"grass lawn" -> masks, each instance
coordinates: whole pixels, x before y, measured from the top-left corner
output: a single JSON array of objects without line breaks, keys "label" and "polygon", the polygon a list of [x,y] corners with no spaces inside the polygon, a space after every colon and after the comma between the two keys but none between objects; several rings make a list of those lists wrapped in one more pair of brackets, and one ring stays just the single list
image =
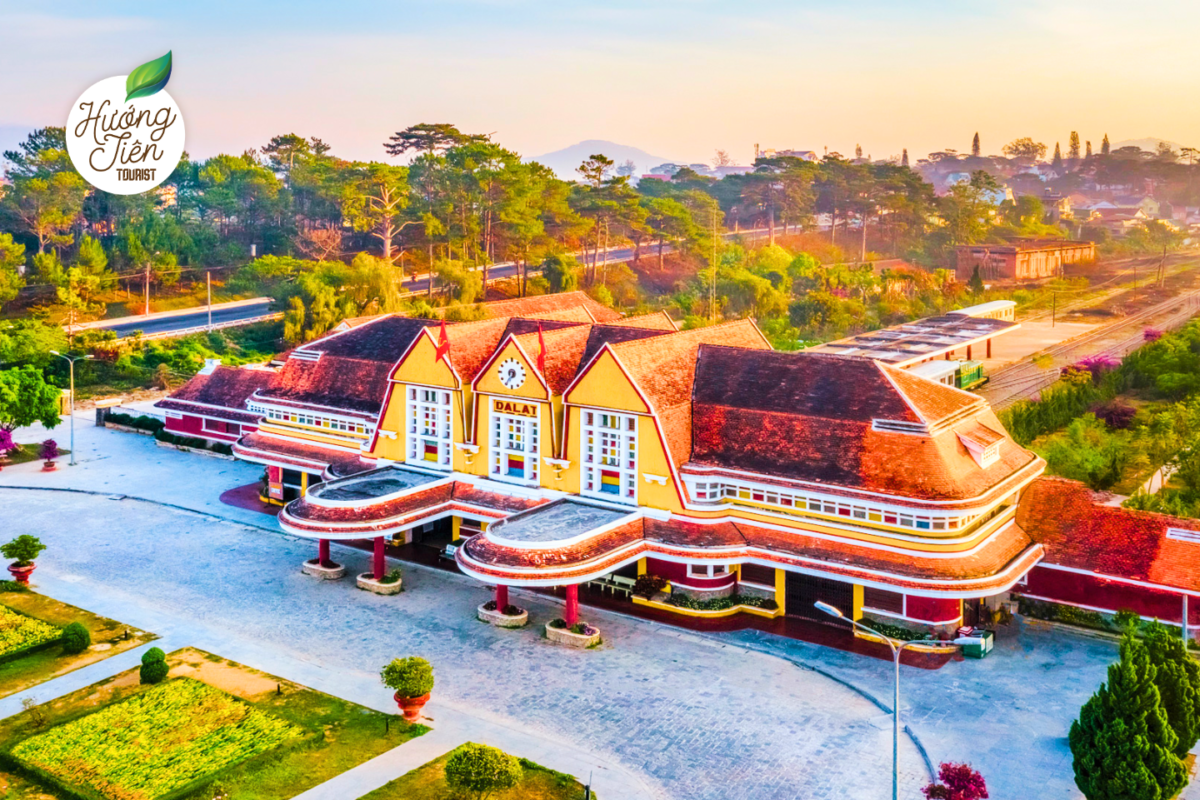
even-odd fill
[{"label": "grass lawn", "polygon": [[[358,800],[451,800],[460,796],[447,784],[444,774],[444,766],[451,753],[442,756],[363,796]],[[585,787],[573,777],[541,766],[525,759],[520,759],[525,774],[523,780],[512,789],[489,795],[488,800],[583,800]]]},{"label": "grass lawn", "polygon": [[148,642],[156,637],[152,634],[58,601],[32,591],[0,592],[0,605],[60,628],[71,622],[79,621],[91,632],[92,645],[82,653],[75,655],[64,655],[58,645],[52,646],[0,664],[0,697],[8,696],[50,679]]},{"label": "grass lawn", "polygon": [[[0,457],[0,467],[26,463],[41,460],[39,455],[40,443],[28,443],[17,447],[19,448],[7,452],[3,457]],[[60,447],[59,452],[61,459],[69,456],[70,451]]]},{"label": "grass lawn", "polygon": [[[0,722],[0,751],[17,755],[47,751],[77,780],[79,775],[112,772],[114,782],[95,796],[119,800],[150,800],[197,780],[195,788],[183,796],[189,800],[209,800],[217,793],[239,800],[286,800],[424,732],[426,728],[362,707],[197,650],[187,649],[169,654],[170,680],[157,686],[140,686],[136,669]],[[0,796],[6,800],[43,800],[49,787],[0,767]],[[144,782],[137,791],[119,787],[135,777],[144,763]],[[95,764],[84,763],[84,754],[99,754],[111,748],[112,756]],[[195,687],[167,697],[156,693],[172,686]],[[149,769],[154,762],[188,765],[184,768]],[[137,747],[143,751],[135,758],[125,756]],[[39,726],[35,717],[41,711],[46,721]],[[176,780],[170,783],[163,772],[170,772]],[[130,763],[120,769],[123,757]]]}]

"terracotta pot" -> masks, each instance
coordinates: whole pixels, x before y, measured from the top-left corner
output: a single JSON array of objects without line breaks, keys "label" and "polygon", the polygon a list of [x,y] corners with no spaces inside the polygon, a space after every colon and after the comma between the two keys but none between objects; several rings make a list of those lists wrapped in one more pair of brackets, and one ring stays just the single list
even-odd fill
[{"label": "terracotta pot", "polygon": [[401,710],[405,719],[411,722],[415,722],[421,718],[421,710],[425,704],[429,701],[431,695],[427,692],[424,696],[410,698],[402,697],[397,693],[394,698]]},{"label": "terracotta pot", "polygon": [[56,462],[52,461],[45,461],[43,465],[42,471],[54,471],[58,468]]},{"label": "terracotta pot", "polygon": [[29,576],[36,567],[35,563],[24,566],[18,566],[14,563],[9,565],[7,568],[14,580],[22,584],[29,585]]}]

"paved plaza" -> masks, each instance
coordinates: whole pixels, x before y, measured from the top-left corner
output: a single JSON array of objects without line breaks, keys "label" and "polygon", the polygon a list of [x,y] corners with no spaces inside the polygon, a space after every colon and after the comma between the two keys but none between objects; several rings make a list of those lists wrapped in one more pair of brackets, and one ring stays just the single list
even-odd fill
[{"label": "paved plaza", "polygon": [[[421,654],[433,661],[439,679],[430,713],[436,733],[439,713],[457,731],[505,731],[547,760],[595,769],[599,796],[682,798],[885,798],[890,790],[891,719],[866,694],[890,706],[891,664],[753,631],[702,635],[590,608],[584,615],[602,628],[607,643],[593,652],[561,649],[544,642],[539,625],[560,613],[554,599],[513,591],[514,601],[530,608],[534,624],[522,631],[497,630],[474,620],[473,608],[490,597],[488,589],[462,576],[405,564],[404,593],[388,598],[356,590],[350,580],[324,583],[302,576],[298,565],[313,554],[313,544],[280,534],[269,516],[220,504],[220,492],[257,479],[258,467],[159,448],[147,437],[83,426],[76,429],[79,466],[44,475],[35,464],[6,468],[0,481],[0,492],[8,517],[49,544],[34,579],[48,594],[161,633],[175,646],[193,644],[371,706],[387,709],[391,699],[376,678],[379,666],[396,655]],[[1065,730],[1116,654],[1110,641],[1027,627],[1002,640],[986,661],[954,661],[937,671],[903,668],[903,717],[934,760],[969,760],[986,775],[993,797],[1075,798]],[[918,749],[907,736],[901,742],[902,796],[915,798],[929,777]],[[334,555],[354,572],[368,569],[369,553],[335,546]],[[605,780],[622,791],[604,793]]]}]

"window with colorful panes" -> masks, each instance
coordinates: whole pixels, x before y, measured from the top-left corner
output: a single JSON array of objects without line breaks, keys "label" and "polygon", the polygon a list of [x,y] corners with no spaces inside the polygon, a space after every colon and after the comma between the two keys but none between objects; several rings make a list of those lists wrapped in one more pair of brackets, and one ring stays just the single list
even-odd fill
[{"label": "window with colorful panes", "polygon": [[452,406],[450,391],[415,387],[408,387],[408,460],[446,469],[451,468],[452,422]]},{"label": "window with colorful panes", "polygon": [[635,416],[583,410],[583,492],[604,496],[628,502],[636,502],[637,476],[637,420]]},{"label": "window with colorful panes", "polygon": [[538,418],[497,412],[493,410],[491,417],[491,473],[493,477],[531,482],[538,481],[538,468],[540,449]]}]

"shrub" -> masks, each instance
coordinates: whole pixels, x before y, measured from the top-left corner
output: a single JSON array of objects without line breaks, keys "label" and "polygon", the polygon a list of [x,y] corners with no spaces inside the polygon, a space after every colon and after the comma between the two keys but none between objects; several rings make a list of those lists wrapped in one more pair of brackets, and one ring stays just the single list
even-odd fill
[{"label": "shrub", "polygon": [[15,580],[0,580],[0,593],[11,592],[24,592],[29,591],[29,587]]},{"label": "shrub", "polygon": [[644,574],[637,577],[633,590],[633,594],[649,599],[664,589],[668,583],[667,579],[661,576],[652,574]]},{"label": "shrub", "polygon": [[39,457],[45,461],[51,461],[59,457],[59,450],[56,442],[52,438],[42,442],[39,451]]},{"label": "shrub", "polygon": [[497,604],[495,600],[490,600],[483,604],[482,608],[486,611],[495,611],[497,608]]},{"label": "shrub", "polygon": [[1094,407],[1093,412],[1097,418],[1105,422],[1108,427],[1115,430],[1124,430],[1130,427],[1136,414],[1136,408],[1116,401]]},{"label": "shrub", "polygon": [[38,538],[28,534],[22,534],[4,545],[0,545],[0,556],[15,560],[15,565],[21,567],[28,566],[47,548]]},{"label": "shrub", "polygon": [[927,800],[986,800],[989,796],[984,779],[980,773],[974,770],[967,764],[941,763],[939,767],[938,780],[925,787],[922,791]]},{"label": "shrub", "polygon": [[225,455],[232,455],[233,453],[231,445],[224,443],[214,443],[211,448],[213,452],[219,453]]},{"label": "shrub", "polygon": [[599,630],[594,627],[584,622],[580,622],[570,626],[570,632],[579,635],[591,636],[596,634]]},{"label": "shrub", "polygon": [[391,689],[399,696],[409,698],[421,697],[431,692],[434,686],[434,678],[432,666],[426,659],[418,657],[409,657],[405,658],[397,658],[385,666],[381,672],[381,679],[384,685]]},{"label": "shrub", "polygon": [[1128,609],[1118,609],[1115,614],[1113,620],[1113,625],[1120,631],[1125,631],[1129,629],[1135,629],[1141,624],[1141,616],[1135,611]]},{"label": "shrub", "polygon": [[147,415],[141,415],[131,420],[128,425],[140,430],[157,431],[162,429],[166,426],[164,421]]},{"label": "shrub", "polygon": [[523,779],[523,771],[520,763],[516,758],[493,747],[468,742],[455,750],[448,759],[444,769],[447,782],[452,788],[469,793],[480,800],[495,792],[513,788]]},{"label": "shrub", "polygon": [[520,616],[524,610],[512,604],[507,604],[501,611],[502,614],[506,616]]},{"label": "shrub", "polygon": [[63,628],[62,635],[62,648],[64,653],[72,655],[84,652],[91,644],[91,635],[87,628],[81,623],[76,621],[70,623]]},{"label": "shrub", "polygon": [[557,618],[552,620],[548,623],[548,627],[558,629],[562,629],[567,627],[564,619],[560,618]]},{"label": "shrub", "polygon": [[399,582],[402,578],[402,570],[398,568],[394,568],[386,573],[383,578],[380,579],[379,583],[384,584],[393,584]]},{"label": "shrub", "polygon": [[169,671],[169,666],[166,662],[166,655],[159,647],[151,647],[142,657],[139,673],[141,684],[157,684],[166,678]]}]

